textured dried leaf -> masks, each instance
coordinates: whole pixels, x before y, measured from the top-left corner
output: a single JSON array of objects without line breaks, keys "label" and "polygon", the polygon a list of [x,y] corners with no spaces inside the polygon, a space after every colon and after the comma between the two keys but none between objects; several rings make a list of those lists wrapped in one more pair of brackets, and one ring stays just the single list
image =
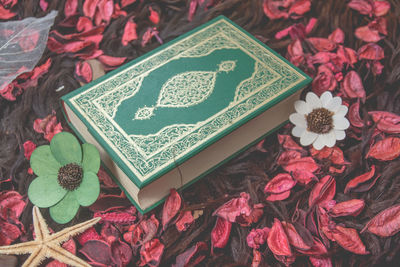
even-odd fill
[{"label": "textured dried leaf", "polygon": [[279,194],[273,194],[269,195],[266,199],[268,201],[274,202],[275,201],[280,201],[286,199],[290,196],[291,191],[290,190]]},{"label": "textured dried leaf", "polygon": [[314,267],[333,267],[331,259],[327,257],[309,257],[309,259],[311,263]]},{"label": "textured dried leaf", "polygon": [[375,16],[383,16],[387,14],[387,13],[390,9],[390,3],[385,0],[380,0],[382,1],[374,1],[373,4],[373,9]]},{"label": "textured dried leaf", "polygon": [[295,150],[290,150],[286,151],[283,151],[279,156],[277,160],[277,164],[281,165],[282,166],[286,165],[291,161],[289,160],[295,159],[299,159],[303,156],[302,155],[299,151]]},{"label": "textured dried leaf", "polygon": [[328,252],[325,246],[324,245],[318,238],[314,237],[313,238],[314,243],[310,250],[296,250],[299,252],[305,255],[314,256],[322,256],[328,253]]},{"label": "textured dried leaf", "polygon": [[312,147],[310,150],[311,155],[319,160],[328,159],[334,164],[340,165],[349,163],[344,160],[344,157],[343,152],[339,147],[335,146],[331,148],[325,146],[322,150],[317,150]]},{"label": "textured dried leaf", "polygon": [[373,11],[373,7],[368,0],[351,0],[348,4],[349,7],[360,12],[361,14],[366,15],[371,15]]},{"label": "textured dried leaf", "polygon": [[121,0],[121,7],[123,8],[127,6],[136,2],[136,0]]},{"label": "textured dried leaf", "polygon": [[361,98],[364,103],[365,101],[366,93],[364,88],[362,82],[361,78],[358,73],[352,70],[347,73],[344,79],[343,83],[343,87],[344,91],[348,97],[353,98]]},{"label": "textured dried leaf", "polygon": [[100,0],[85,0],[83,4],[83,11],[84,15],[92,19],[94,19],[93,18],[95,14],[96,9]]},{"label": "textured dried leaf", "polygon": [[379,141],[372,146],[366,156],[366,158],[374,158],[383,161],[393,160],[397,158],[400,154],[400,138],[394,137],[388,137],[384,139]]},{"label": "textured dried leaf", "polygon": [[65,18],[68,18],[76,14],[77,12],[78,4],[78,0],[68,0],[65,2],[64,11]]},{"label": "textured dried leaf", "polygon": [[[336,88],[337,84],[337,82],[333,73],[330,68],[329,68],[325,65],[320,65],[318,68],[318,72],[312,83],[312,88],[313,92],[317,94],[319,96],[326,91],[332,91]],[[325,52],[321,52],[319,53],[323,53]]]},{"label": "textured dried leaf", "polygon": [[345,216],[356,216],[360,214],[365,206],[365,204],[364,200],[360,199],[354,199],[347,201],[339,203],[337,203],[330,211],[330,215],[334,217]]},{"label": "textured dried leaf", "polygon": [[336,29],[336,30],[331,33],[328,37],[328,39],[335,43],[340,44],[338,43],[343,43],[344,41],[345,36],[343,31],[339,28]]},{"label": "textured dried leaf", "polygon": [[276,255],[283,256],[292,256],[292,252],[290,246],[288,237],[285,232],[283,228],[282,224],[279,220],[275,218],[274,223],[268,235],[267,242],[268,246],[272,252]]},{"label": "textured dried leaf", "polygon": [[299,234],[296,229],[291,223],[287,223],[283,221],[282,224],[283,227],[286,233],[290,243],[293,246],[297,249],[303,250],[307,250],[311,249],[311,246],[307,245]]},{"label": "textured dried leaf", "polygon": [[36,143],[35,145],[32,141],[28,140],[29,141],[24,142],[23,146],[24,150],[24,155],[27,160],[30,160],[30,157],[32,153],[35,149],[36,147]]},{"label": "textured dried leaf", "polygon": [[79,251],[89,259],[91,263],[108,266],[114,264],[114,261],[110,245],[106,242],[101,240],[88,240]]},{"label": "textured dried leaf", "polygon": [[140,252],[140,261],[137,266],[143,266],[147,264],[149,266],[153,267],[158,266],[161,260],[162,255],[164,251],[164,246],[158,239],[154,239],[142,245]]},{"label": "textured dried leaf", "polygon": [[246,239],[248,246],[255,249],[259,249],[260,246],[264,244],[267,240],[268,235],[270,231],[270,228],[266,227],[258,229],[252,229],[249,234],[248,234]]},{"label": "textured dried leaf", "polygon": [[355,127],[362,128],[364,125],[364,123],[360,116],[359,110],[360,106],[359,100],[350,106],[349,111],[348,117],[351,124],[352,125]]},{"label": "textured dried leaf", "polygon": [[218,216],[225,219],[232,223],[236,222],[237,217],[244,215],[249,217],[252,211],[252,208],[250,207],[248,202],[250,198],[250,195],[244,192],[242,192],[239,198],[236,198],[232,199],[221,206],[213,212],[213,216]]},{"label": "textured dried leaf", "polygon": [[176,257],[176,263],[171,266],[174,267],[186,267],[195,266],[201,262],[206,256],[206,253],[208,249],[207,244],[203,242],[197,242],[195,245],[188,249],[187,250]]},{"label": "textured dried leaf", "polygon": [[158,12],[154,10],[150,5],[149,8],[150,13],[149,17],[150,21],[154,24],[158,24],[160,20],[160,18]]},{"label": "textured dried leaf", "polygon": [[285,192],[289,190],[295,186],[296,182],[291,176],[290,174],[286,173],[280,173],[268,182],[264,189],[264,193],[277,194],[279,194]]},{"label": "textured dried leaf", "polygon": [[362,40],[365,42],[374,42],[374,43],[379,41],[383,38],[379,33],[377,29],[374,29],[372,28],[368,25],[360,27],[358,27],[355,31],[355,33],[354,33],[357,38]]},{"label": "textured dried leaf", "polygon": [[378,125],[376,125],[378,129],[386,133],[390,133],[391,134],[396,133],[400,133],[400,116],[390,112],[382,111],[372,111],[367,113],[372,116],[372,120]]},{"label": "textured dried leaf", "polygon": [[98,57],[101,62],[106,65],[112,67],[116,67],[121,65],[126,59],[126,57],[115,57],[106,55],[102,55]]},{"label": "textured dried leaf", "polygon": [[382,237],[389,237],[394,235],[400,231],[400,204],[397,204],[382,211],[369,221],[361,232],[361,233],[367,230],[372,233]]},{"label": "textured dried leaf", "polygon": [[364,183],[368,181],[374,176],[375,172],[375,165],[372,165],[371,168],[372,169],[368,172],[358,176],[348,182],[345,188],[344,193],[347,193],[358,187],[359,185]]},{"label": "textured dried leaf", "polygon": [[181,212],[181,213],[175,224],[177,229],[179,232],[186,231],[190,225],[194,222],[194,218],[191,211],[184,211],[186,212]]},{"label": "textured dried leaf", "polygon": [[77,80],[83,83],[88,83],[91,81],[92,81],[93,76],[93,72],[91,67],[89,63],[85,61],[80,61],[76,63],[75,68],[75,78],[77,78]]},{"label": "textured dried leaf", "polygon": [[297,170],[291,173],[293,178],[294,179],[298,182],[302,184],[308,185],[307,184],[314,180],[317,180],[316,176],[311,172],[307,171],[299,170]]},{"label": "textured dried leaf", "polygon": [[365,45],[364,45],[358,49],[357,54],[358,52],[359,58],[359,59],[376,60],[380,60],[384,58],[384,50],[378,45],[374,43],[369,43]]},{"label": "textured dried leaf", "polygon": [[123,36],[121,42],[123,46],[126,46],[130,42],[137,39],[138,38],[136,30],[137,26],[137,25],[133,20],[133,18],[129,18],[125,26]]},{"label": "textured dried leaf", "polygon": [[290,150],[294,150],[303,151],[305,150],[295,142],[290,135],[282,135],[278,134],[278,139],[279,143],[283,146],[283,148]]},{"label": "textured dried leaf", "polygon": [[311,4],[310,0],[296,0],[291,6],[288,13],[293,17],[295,17],[296,18],[300,16],[293,16],[293,14],[299,15],[303,15],[304,14],[310,10]]},{"label": "textured dried leaf", "polygon": [[212,251],[214,247],[219,248],[224,248],[226,245],[229,239],[232,225],[232,223],[220,217],[217,217],[216,223],[211,233],[211,237]]},{"label": "textured dried leaf", "polygon": [[304,158],[290,160],[286,165],[282,167],[289,173],[298,170],[302,170],[306,171],[313,172],[317,171],[319,168],[318,164],[316,164],[315,160],[311,157],[302,157]]},{"label": "textured dried leaf", "polygon": [[307,41],[311,43],[314,47],[316,49],[321,52],[325,52],[334,50],[336,48],[337,44],[326,38],[312,37],[310,37],[312,38],[307,38]]},{"label": "textured dried leaf", "polygon": [[309,207],[311,207],[316,204],[331,200],[334,198],[336,190],[336,182],[334,178],[328,175],[324,177],[323,176],[319,182],[315,184],[310,194],[309,199]]},{"label": "textured dried leaf", "polygon": [[166,200],[164,204],[162,216],[162,225],[164,230],[166,229],[168,225],[171,221],[177,214],[181,207],[182,201],[180,196],[176,190],[175,189],[171,189],[169,195]]},{"label": "textured dried leaf", "polygon": [[332,232],[333,237],[339,245],[343,247],[345,249],[353,253],[363,255],[369,254],[369,252],[367,251],[365,246],[361,240],[356,230],[352,228],[347,228],[339,226],[336,226],[335,230],[333,231]]}]

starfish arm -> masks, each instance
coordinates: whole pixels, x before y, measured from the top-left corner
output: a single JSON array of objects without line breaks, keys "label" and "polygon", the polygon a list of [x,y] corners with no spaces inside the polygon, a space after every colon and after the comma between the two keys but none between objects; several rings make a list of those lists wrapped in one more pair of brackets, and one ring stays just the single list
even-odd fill
[{"label": "starfish arm", "polygon": [[23,267],[35,267],[39,265],[46,257],[45,250],[41,248],[37,249],[32,252],[32,249],[31,252],[32,253],[24,263],[22,266]]},{"label": "starfish arm", "polygon": [[14,244],[15,245],[4,246],[0,247],[0,254],[14,254],[18,255],[23,254],[27,254],[32,253],[32,251],[36,250],[39,243],[38,241],[29,241],[29,242]]},{"label": "starfish arm", "polygon": [[32,214],[33,212],[33,220],[34,230],[36,237],[36,239],[40,240],[44,240],[45,238],[49,236],[49,232],[48,227],[38,207],[34,205],[33,209]]},{"label": "starfish arm", "polygon": [[46,253],[47,257],[50,257],[66,264],[71,266],[82,267],[91,267],[87,262],[83,260],[66,250],[59,246],[48,246],[47,252]]},{"label": "starfish arm", "polygon": [[59,244],[67,240],[71,237],[75,235],[83,232],[89,228],[94,225],[99,221],[102,219],[98,217],[92,219],[70,227],[66,228],[59,232],[52,234],[48,240],[53,242],[55,241]]}]

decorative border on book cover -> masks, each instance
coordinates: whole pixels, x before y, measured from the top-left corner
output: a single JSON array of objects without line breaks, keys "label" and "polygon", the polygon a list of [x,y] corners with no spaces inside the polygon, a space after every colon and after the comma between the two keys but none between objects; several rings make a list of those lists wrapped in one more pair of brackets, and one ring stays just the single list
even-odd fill
[{"label": "decorative border on book cover", "polygon": [[[174,165],[177,160],[201,146],[227,129],[236,124],[273,99],[305,81],[307,78],[243,32],[224,19],[220,19],[207,26],[117,73],[97,84],[81,92],[69,99],[70,103],[87,121],[119,157],[124,164],[143,182],[159,172]],[[123,101],[134,96],[140,89],[143,81],[149,73],[173,60],[191,57],[202,57],[220,49],[233,49],[241,50],[256,61],[254,71],[250,78],[244,80],[237,86],[234,99],[228,106],[216,114],[203,121],[193,124],[178,124],[165,127],[156,133],[148,135],[129,135],[113,120],[116,111]],[[223,61],[216,72],[185,72],[169,79],[162,88],[157,102],[157,106],[190,105],[199,102],[204,101],[213,89],[217,73],[223,71],[228,72],[235,68],[236,61]],[[183,91],[179,91],[180,83],[185,83],[185,87],[196,84],[199,94],[188,97]],[[146,119],[152,115],[154,107],[145,107],[134,115],[136,119]]]}]

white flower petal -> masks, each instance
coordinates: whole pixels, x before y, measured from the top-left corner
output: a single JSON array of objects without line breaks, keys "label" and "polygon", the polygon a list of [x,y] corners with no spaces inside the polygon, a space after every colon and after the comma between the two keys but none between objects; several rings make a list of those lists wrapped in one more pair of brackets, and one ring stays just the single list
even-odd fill
[{"label": "white flower petal", "polygon": [[325,145],[328,147],[332,147],[334,146],[336,142],[336,137],[334,129],[333,131],[332,129],[329,133],[325,134],[325,141],[326,141]]},{"label": "white flower petal", "polygon": [[343,116],[343,117],[347,114],[348,110],[348,107],[344,105],[341,105],[337,112],[336,111],[335,116]]},{"label": "white flower petal", "polygon": [[312,92],[308,92],[306,96],[306,100],[307,104],[312,108],[310,109],[320,108],[322,106],[321,101],[318,97],[317,95]]},{"label": "white flower petal", "polygon": [[318,135],[318,136],[314,142],[313,143],[313,147],[317,150],[321,150],[326,144],[326,140],[327,142],[325,135]]},{"label": "white flower petal", "polygon": [[333,118],[334,129],[337,130],[343,130],[347,129],[350,125],[349,121],[344,117],[340,116],[338,116],[334,115]]},{"label": "white flower petal", "polygon": [[341,106],[342,100],[340,97],[333,97],[331,101],[330,101],[326,107],[329,110],[335,113],[338,111]]},{"label": "white flower petal", "polygon": [[312,110],[310,106],[304,101],[303,100],[299,100],[295,102],[294,106],[296,111],[300,114],[307,114],[311,112]]},{"label": "white flower petal", "polygon": [[305,128],[299,126],[295,126],[292,130],[292,135],[296,137],[301,137],[305,130]]},{"label": "white flower petal", "polygon": [[314,142],[314,141],[318,136],[318,134],[311,132],[310,132],[307,130],[305,130],[300,138],[300,142],[302,146],[306,146],[309,145]]},{"label": "white flower petal", "polygon": [[335,130],[337,129],[334,130],[335,134],[337,140],[342,140],[344,139],[346,135],[344,130]]},{"label": "white flower petal", "polygon": [[304,115],[296,113],[294,113],[289,116],[289,120],[294,124],[301,127],[305,128],[307,127],[307,123]]},{"label": "white flower petal", "polygon": [[329,104],[332,99],[332,95],[329,91],[325,91],[321,96],[320,99],[322,104],[323,105],[321,106],[326,108],[328,104]]}]

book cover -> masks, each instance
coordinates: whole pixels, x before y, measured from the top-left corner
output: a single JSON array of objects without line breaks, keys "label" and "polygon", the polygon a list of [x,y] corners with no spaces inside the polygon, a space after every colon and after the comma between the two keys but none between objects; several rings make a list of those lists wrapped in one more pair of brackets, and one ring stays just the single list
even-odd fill
[{"label": "book cover", "polygon": [[123,172],[139,189],[146,186],[247,122],[305,86],[311,79],[297,68],[225,17],[221,16],[213,20],[88,84],[64,96],[62,100],[80,120],[94,138]]}]

